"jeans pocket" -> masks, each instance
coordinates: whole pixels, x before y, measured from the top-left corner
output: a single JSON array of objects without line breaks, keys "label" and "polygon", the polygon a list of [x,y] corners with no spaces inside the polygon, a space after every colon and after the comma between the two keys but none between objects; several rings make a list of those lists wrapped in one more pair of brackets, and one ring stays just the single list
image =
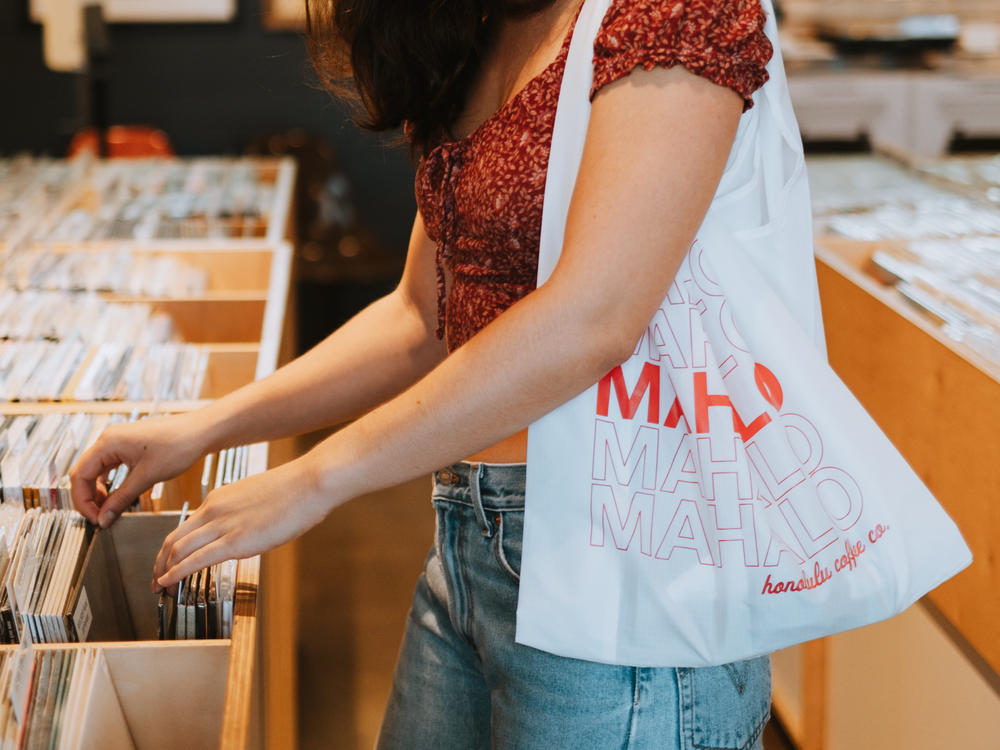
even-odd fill
[{"label": "jeans pocket", "polygon": [[678,686],[681,696],[682,725],[681,740],[682,750],[749,750],[755,746],[770,715],[771,681],[770,656],[763,656],[718,667],[686,669],[678,669]]},{"label": "jeans pocket", "polygon": [[521,560],[523,529],[523,511],[505,511],[496,513],[496,528],[494,536],[494,548],[498,562],[503,570],[515,583],[519,582],[519,575]]}]

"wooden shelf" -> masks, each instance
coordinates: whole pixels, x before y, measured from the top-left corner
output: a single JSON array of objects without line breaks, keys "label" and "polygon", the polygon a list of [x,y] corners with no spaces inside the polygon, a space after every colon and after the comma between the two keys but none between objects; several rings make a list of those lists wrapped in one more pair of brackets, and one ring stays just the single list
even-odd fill
[{"label": "wooden shelf", "polygon": [[[251,737],[254,690],[266,697],[258,680],[255,686],[255,670],[260,668],[257,652],[259,637],[257,599],[260,576],[260,557],[238,561],[232,639],[177,641],[156,641],[156,597],[149,593],[149,574],[163,539],[178,523],[180,506],[188,501],[192,509],[199,506],[202,460],[179,477],[165,483],[164,513],[127,513],[110,530],[130,616],[138,640],[126,642],[101,642],[137,750],[157,750],[175,746],[178,735],[184,738],[185,747],[236,750],[259,745],[259,737]],[[248,474],[256,474],[268,469],[268,445],[258,444],[249,447]],[[36,644],[37,649],[78,648],[97,644],[93,642],[84,644]]]},{"label": "wooden shelf", "polygon": [[0,402],[0,414],[27,414],[61,412],[100,412],[105,413],[128,412],[137,407],[143,412],[172,413],[199,408],[212,400],[222,397],[253,381],[258,370],[261,345],[256,343],[210,344],[204,346],[208,351],[208,363],[199,399],[192,401],[78,401],[72,396],[97,351],[97,347],[93,347],[83,359],[63,391],[61,399],[57,401],[30,401]]},{"label": "wooden shelf", "polygon": [[[184,265],[205,271],[207,285],[203,293],[181,297],[167,297],[101,292],[100,297],[112,302],[149,304],[156,312],[168,313],[181,337],[189,343],[258,342],[264,338],[262,329],[265,309],[272,292],[271,275],[276,265],[280,268],[290,263],[290,247],[282,241],[271,246],[247,249],[233,243],[225,248],[213,248],[200,240],[185,250],[151,250],[146,246],[126,245],[133,253],[174,258]],[[108,248],[74,246],[70,248],[59,248],[56,252],[102,251]],[[40,250],[30,252],[50,252]]]},{"label": "wooden shelf", "polygon": [[[969,346],[953,339],[942,332],[940,324],[930,316],[916,308],[892,287],[881,283],[869,270],[871,266],[871,257],[876,250],[891,247],[904,247],[910,243],[903,241],[864,242],[823,237],[816,240],[815,249],[819,274],[825,269],[833,271],[934,340],[995,380],[1000,383],[1000,365],[985,357]],[[830,304],[834,309],[838,303],[831,298]],[[824,304],[824,319],[827,308]]]},{"label": "wooden shelf", "polygon": [[[252,685],[254,642],[257,631],[256,597],[259,581],[259,557],[238,562],[232,639],[173,641],[143,640],[101,643],[116,691],[137,750],[167,750],[176,746],[179,736],[186,748],[235,750],[245,747],[250,723],[250,692]],[[153,619],[152,629],[155,636],[155,596],[149,593],[148,571],[161,539],[177,524],[178,513],[152,514],[128,514],[118,523],[131,525],[131,532],[114,534],[119,524],[112,528],[124,585],[136,630],[149,631],[136,622],[136,603],[147,610],[145,620]],[[82,649],[95,643],[76,644],[35,644],[37,650]],[[266,445],[253,446],[259,457],[266,459]],[[146,534],[135,532],[136,527],[145,527]],[[0,646],[4,650],[18,647]]]},{"label": "wooden shelf", "polygon": [[[1000,571],[995,564],[1000,536],[1000,464],[995,458],[997,426],[1000,422],[1000,366],[945,334],[939,322],[878,279],[870,260],[874,251],[908,243],[850,241],[821,235],[814,244],[829,363],[957,524],[973,553],[972,565],[928,594],[921,603],[897,618],[870,627],[807,643],[774,655],[774,709],[800,750],[839,750],[846,747],[878,748],[910,746],[883,727],[924,722],[927,706],[941,703],[932,686],[944,681],[941,692],[962,697],[963,722],[999,710],[1000,634],[995,625],[1000,615]],[[906,649],[924,648],[937,673],[925,673],[924,655]],[[968,726],[971,737],[990,732],[988,728]],[[931,619],[947,622],[948,627],[935,632]],[[884,711],[869,704],[882,699]]]},{"label": "wooden shelf", "polygon": [[78,251],[84,249],[117,249],[125,246],[150,250],[170,252],[236,249],[270,248],[289,238],[289,222],[297,168],[293,158],[262,158],[239,160],[256,162],[264,181],[274,181],[272,204],[267,214],[267,226],[263,233],[256,231],[248,237],[153,239],[146,240],[128,239],[88,240],[80,242],[44,239],[44,235],[68,213],[80,208],[90,212],[97,210],[90,185],[90,171],[80,169],[74,183],[65,187],[63,197],[40,220],[34,230],[5,245],[5,250],[20,246]]},{"label": "wooden shelf", "polygon": [[136,409],[142,414],[171,414],[192,411],[211,403],[209,399],[204,400],[163,402],[155,401],[111,401],[89,402],[62,401],[58,402],[16,402],[0,403],[0,414],[7,416],[59,413],[92,413],[111,414],[120,413],[127,414]]},{"label": "wooden shelf", "polygon": [[1000,571],[994,563],[1000,537],[1000,463],[995,459],[997,427],[1000,422],[1000,367],[965,345],[948,338],[932,320],[912,307],[893,289],[880,284],[863,271],[875,247],[859,243],[822,242],[816,244],[817,268],[831,365],[956,522],[973,552],[973,564],[928,596],[994,669],[1000,671],[1000,633],[994,624],[1000,619]]},{"label": "wooden shelf", "polygon": [[[294,586],[295,549],[290,545],[263,556],[239,561],[232,640],[172,642],[148,641],[104,644],[108,665],[138,750],[159,750],[175,746],[179,736],[186,748],[235,750],[296,747],[295,599]],[[113,251],[122,249],[174,259],[207,272],[206,291],[179,299],[102,293],[107,300],[146,303],[172,317],[183,340],[208,346],[208,368],[199,400],[182,402],[57,402],[0,404],[0,413],[11,415],[59,412],[144,413],[176,413],[194,410],[256,379],[264,378],[294,355],[294,323],[289,304],[293,252],[289,220],[296,170],[292,159],[266,159],[276,186],[266,237],[203,239],[34,244],[31,249],[48,252]],[[202,460],[182,475],[165,483],[164,508],[177,511],[186,500],[192,508],[200,505]],[[252,445],[248,471],[258,473],[287,458],[286,445]],[[81,191],[70,191],[46,220],[50,222],[82,199]],[[146,580],[134,584],[148,587],[149,565],[135,562],[132,574]],[[275,595],[261,597],[260,582],[266,578]]]},{"label": "wooden shelf", "polygon": [[179,299],[126,298],[122,301],[138,301],[150,304],[154,311],[168,314],[173,320],[178,333],[186,342],[195,343],[218,342],[252,342],[260,340],[267,297],[266,292],[250,291],[242,295],[226,293]]},{"label": "wooden shelf", "polygon": [[165,240],[156,244],[119,241],[113,244],[101,244],[69,245],[65,244],[38,246],[26,252],[63,254],[84,252],[93,253],[103,253],[127,250],[135,255],[146,256],[152,259],[168,258],[176,261],[180,264],[205,271],[207,278],[207,291],[215,293],[222,292],[241,292],[251,290],[266,295],[269,285],[272,255],[275,247],[282,242],[264,244],[260,241],[228,240],[179,240],[164,249]]},{"label": "wooden shelf", "polygon": [[[226,704],[226,676],[232,660],[231,642],[225,641],[102,643],[111,677],[137,750],[169,750],[176,747],[179,737],[186,750],[210,750],[219,747]],[[37,644],[35,650],[59,650],[81,648],[89,644]],[[1,646],[6,649],[17,647]]]}]

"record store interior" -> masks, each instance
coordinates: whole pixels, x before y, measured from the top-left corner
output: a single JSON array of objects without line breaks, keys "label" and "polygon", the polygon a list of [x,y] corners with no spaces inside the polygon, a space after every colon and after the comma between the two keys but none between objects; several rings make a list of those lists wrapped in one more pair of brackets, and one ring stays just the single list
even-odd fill
[{"label": "record store interior", "polygon": [[[299,539],[259,556],[220,563],[185,579],[177,599],[148,593],[149,572],[164,539],[211,491],[292,460],[341,427],[337,425],[298,437],[220,450],[143,494],[108,534],[72,511],[68,470],[107,425],[189,412],[269,374],[311,348],[400,283],[415,212],[415,166],[400,133],[375,134],[354,125],[350,108],[323,90],[308,58],[302,0],[8,0],[0,4],[0,470],[2,481],[0,565],[0,741],[3,747],[366,749],[375,746],[413,591],[436,532],[427,476],[341,505]],[[891,619],[777,651],[772,656],[772,710],[762,738],[766,750],[997,750],[1000,738],[1000,463],[996,457],[1000,404],[1000,4],[993,0],[781,0],[776,10],[788,87],[803,141],[811,193],[814,255],[830,365],[957,524],[973,554],[973,564]],[[127,466],[106,478],[112,490],[127,478]]]}]

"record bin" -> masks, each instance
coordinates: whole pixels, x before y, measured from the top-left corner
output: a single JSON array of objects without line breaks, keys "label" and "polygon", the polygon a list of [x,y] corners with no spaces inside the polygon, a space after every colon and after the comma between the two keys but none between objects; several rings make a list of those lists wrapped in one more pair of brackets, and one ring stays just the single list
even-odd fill
[{"label": "record bin", "polygon": [[[158,641],[147,625],[150,567],[163,538],[177,522],[177,512],[186,500],[194,509],[200,500],[201,460],[190,471],[166,484],[163,514],[131,513],[112,529],[120,557],[123,584],[134,614],[136,640],[103,643],[108,666],[137,748],[185,747],[237,749],[296,745],[294,548],[287,546],[261,557],[239,561],[232,639],[208,641]],[[182,299],[102,293],[105,299],[144,303],[169,314],[185,342],[205,344],[209,351],[208,370],[199,400],[181,402],[71,401],[1,404],[0,412],[7,415],[67,412],[179,413],[193,410],[256,379],[265,377],[294,356],[294,323],[289,302],[293,245],[291,212],[296,168],[292,159],[259,159],[260,166],[272,175],[275,188],[267,226],[254,229],[253,236],[211,239],[158,239],[124,242],[40,243],[20,248],[22,252],[100,252],[127,244],[131,252],[173,258],[207,272],[205,291]],[[291,457],[287,444],[252,445],[249,460],[250,473],[258,473]],[[82,200],[83,190],[67,191],[58,206],[45,217],[49,224]],[[80,648],[84,644],[36,645],[35,649]]]},{"label": "record bin", "polygon": [[992,563],[1000,536],[1000,464],[996,460],[996,426],[1000,421],[1000,367],[965,344],[944,335],[938,322],[912,305],[894,289],[878,281],[870,269],[871,254],[887,243],[862,243],[823,238],[816,243],[817,266],[830,363],[958,525],[974,554],[972,566],[928,595],[931,600],[965,636],[994,668],[1000,671],[1000,638],[994,624],[1000,617],[1000,597],[983,592],[1000,592],[1000,574]]},{"label": "record bin", "polygon": [[[878,727],[897,721],[912,724],[925,708],[906,698],[885,716],[870,717],[872,699],[881,707],[891,705],[891,695],[879,694],[880,685],[858,675],[870,687],[853,701],[845,670],[876,661],[879,670],[914,670],[922,657],[911,649],[919,641],[934,649],[930,663],[937,664],[950,688],[971,710],[976,700],[996,701],[1000,690],[1000,639],[995,624],[1000,616],[1000,572],[994,562],[1000,549],[1000,464],[996,460],[996,425],[1000,423],[1000,365],[943,333],[940,322],[881,280],[871,256],[894,242],[861,242],[823,235],[816,237],[815,252],[829,363],[958,525],[974,556],[971,566],[927,595],[919,604],[887,623],[808,643],[774,654],[774,711],[800,750],[827,750],[857,745],[844,726],[868,733],[871,748],[879,746]],[[887,688],[902,690],[915,679],[886,676]],[[900,654],[889,653],[902,633],[908,639]]]}]

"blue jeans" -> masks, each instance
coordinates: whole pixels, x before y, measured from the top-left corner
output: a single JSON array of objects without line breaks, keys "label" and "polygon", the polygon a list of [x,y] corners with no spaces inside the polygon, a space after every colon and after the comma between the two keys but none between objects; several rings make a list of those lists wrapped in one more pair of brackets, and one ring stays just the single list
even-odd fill
[{"label": "blue jeans", "polygon": [[381,750],[523,750],[573,749],[759,750],[770,707],[770,658],[763,657],[711,669],[642,668],[601,664],[557,656],[514,643],[524,504],[525,465],[482,465],[461,463],[435,474],[433,502],[437,513],[437,539],[418,582],[377,746]]}]

